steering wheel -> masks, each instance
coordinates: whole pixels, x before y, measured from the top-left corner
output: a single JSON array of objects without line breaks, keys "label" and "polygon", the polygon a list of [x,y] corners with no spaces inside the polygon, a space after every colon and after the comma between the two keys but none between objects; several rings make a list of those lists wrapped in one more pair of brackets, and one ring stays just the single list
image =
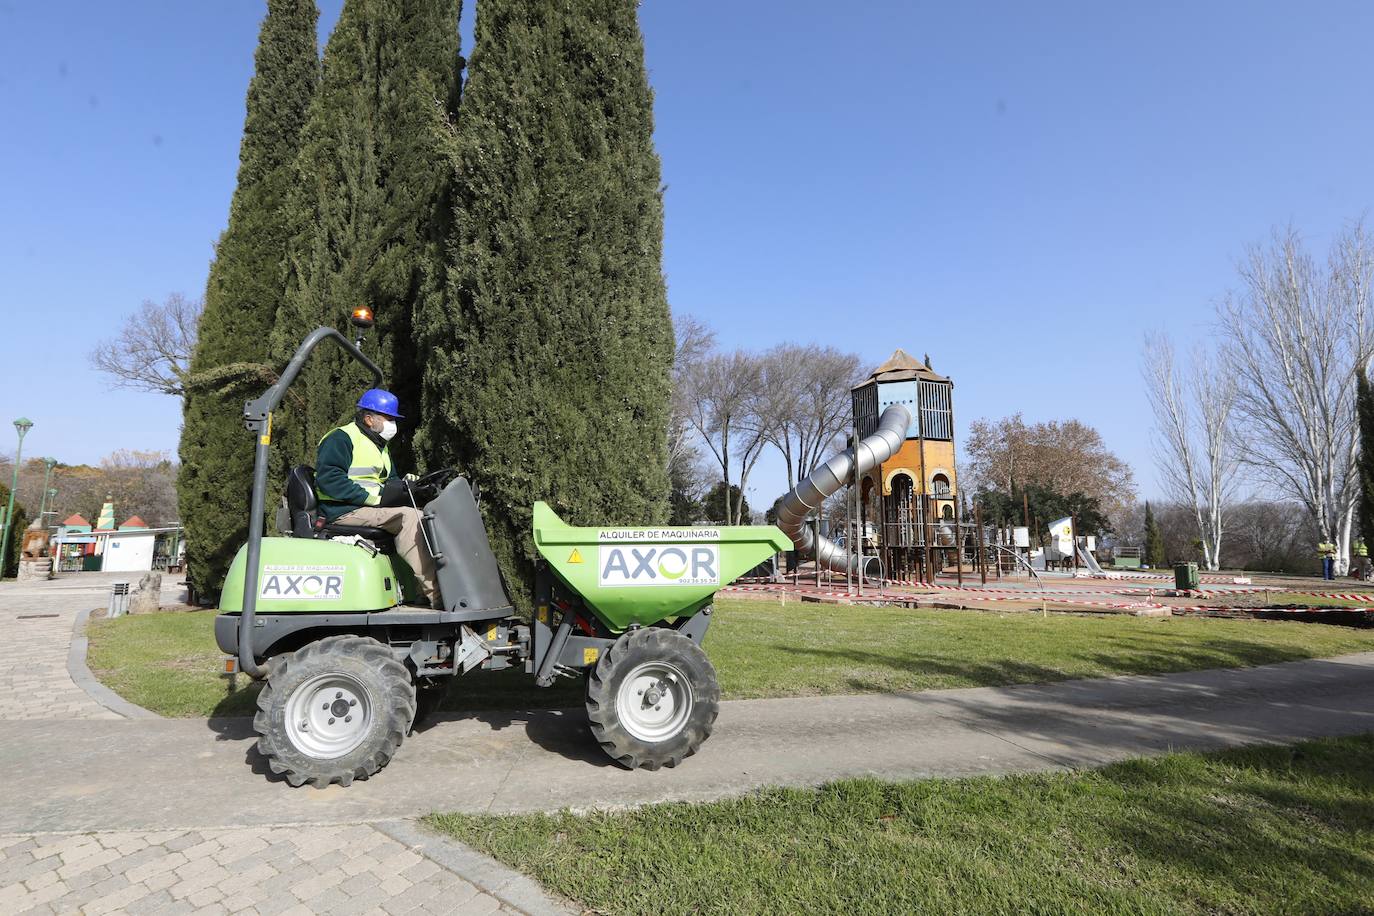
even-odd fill
[{"label": "steering wheel", "polygon": [[441,490],[454,478],[460,475],[460,469],[449,467],[433,471],[418,478],[415,483],[415,487],[432,487],[436,492]]}]

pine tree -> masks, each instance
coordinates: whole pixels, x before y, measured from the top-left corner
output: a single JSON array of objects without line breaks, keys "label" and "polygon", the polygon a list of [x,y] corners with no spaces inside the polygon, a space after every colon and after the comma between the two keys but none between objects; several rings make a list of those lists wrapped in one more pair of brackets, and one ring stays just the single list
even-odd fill
[{"label": "pine tree", "polygon": [[701,502],[702,512],[707,519],[718,524],[727,524],[727,492],[730,506],[739,505],[740,524],[749,524],[753,511],[746,498],[742,498],[738,486],[731,484],[727,490],[724,481],[719,481],[711,488]]},{"label": "pine tree", "polygon": [[202,594],[213,596],[219,589],[236,548],[245,540],[254,446],[242,423],[242,401],[270,382],[267,339],[284,294],[283,253],[288,235],[285,206],[306,113],[318,81],[317,12],[314,0],[269,0],[255,57],[255,72],[248,89],[237,186],[232,198],[227,228],[220,238],[208,278],[205,302],[190,370],[200,383],[192,386],[185,397],[178,483],[179,512],[187,534],[188,573]]},{"label": "pine tree", "polygon": [[455,220],[447,294],[442,302],[428,301],[416,317],[424,358],[424,414],[419,445],[430,466],[457,464],[479,482],[492,545],[516,594],[533,569],[529,525],[532,502],[544,498],[569,522],[581,524],[660,523],[667,515],[666,435],[673,336],[661,267],[662,211],[659,162],[652,143],[652,95],[647,79],[635,0],[482,0],[460,117],[449,149],[457,170]]},{"label": "pine tree", "polygon": [[1359,465],[1360,493],[1358,512],[1359,530],[1367,547],[1374,544],[1374,391],[1364,367],[1360,367],[1357,372],[1356,410],[1359,425],[1360,453]]},{"label": "pine tree", "polygon": [[1144,547],[1145,563],[1153,568],[1163,568],[1167,564],[1162,533],[1148,500],[1145,505],[1144,534]]},{"label": "pine tree", "polygon": [[[441,141],[457,104],[462,59],[458,56],[460,0],[347,0],[325,50],[323,78],[305,129],[290,209],[294,231],[289,258],[287,303],[279,315],[272,343],[278,358],[288,357],[307,333],[320,325],[335,325],[351,337],[347,322],[350,309],[367,304],[374,310],[378,326],[364,350],[384,370],[386,386],[401,398],[402,408],[412,419],[418,412],[418,361],[411,321],[417,303],[439,283],[451,211],[448,194],[452,179],[442,160]],[[360,391],[372,385],[371,377],[339,349],[328,343],[316,351],[299,381],[304,408],[291,411],[285,451],[308,461],[320,436],[349,417]],[[404,437],[392,448],[401,464],[409,464]]]}]

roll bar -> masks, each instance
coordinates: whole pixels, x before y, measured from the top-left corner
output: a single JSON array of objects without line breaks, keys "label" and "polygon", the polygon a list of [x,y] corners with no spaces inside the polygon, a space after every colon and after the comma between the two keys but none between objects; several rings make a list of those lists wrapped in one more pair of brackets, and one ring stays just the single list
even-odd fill
[{"label": "roll bar", "polygon": [[272,415],[313,350],[326,339],[333,339],[351,356],[371,372],[378,388],[383,384],[383,375],[380,369],[337,329],[330,327],[318,327],[305,338],[276,382],[259,398],[245,403],[243,417],[246,428],[254,433],[256,441],[243,596],[238,637],[238,660],[240,670],[254,678],[261,677],[264,672],[256,663],[252,648],[252,638],[260,573],[261,543],[263,535],[269,452],[272,433]]}]

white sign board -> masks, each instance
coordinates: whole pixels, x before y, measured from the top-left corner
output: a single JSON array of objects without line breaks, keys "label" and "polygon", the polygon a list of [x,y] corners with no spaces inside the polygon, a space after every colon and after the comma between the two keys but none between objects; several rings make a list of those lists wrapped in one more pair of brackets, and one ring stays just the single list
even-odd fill
[{"label": "white sign board", "polygon": [[143,534],[123,536],[110,535],[103,555],[102,570],[108,572],[131,571],[146,571],[152,569],[155,540],[154,536]]}]

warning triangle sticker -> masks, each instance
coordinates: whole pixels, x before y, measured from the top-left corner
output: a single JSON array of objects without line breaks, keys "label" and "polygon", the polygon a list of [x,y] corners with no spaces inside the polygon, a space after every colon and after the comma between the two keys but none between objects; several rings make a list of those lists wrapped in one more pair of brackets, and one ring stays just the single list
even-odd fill
[{"label": "warning triangle sticker", "polygon": [[571,564],[581,564],[583,561],[582,557],[578,549],[574,548],[569,557],[567,562]]}]

